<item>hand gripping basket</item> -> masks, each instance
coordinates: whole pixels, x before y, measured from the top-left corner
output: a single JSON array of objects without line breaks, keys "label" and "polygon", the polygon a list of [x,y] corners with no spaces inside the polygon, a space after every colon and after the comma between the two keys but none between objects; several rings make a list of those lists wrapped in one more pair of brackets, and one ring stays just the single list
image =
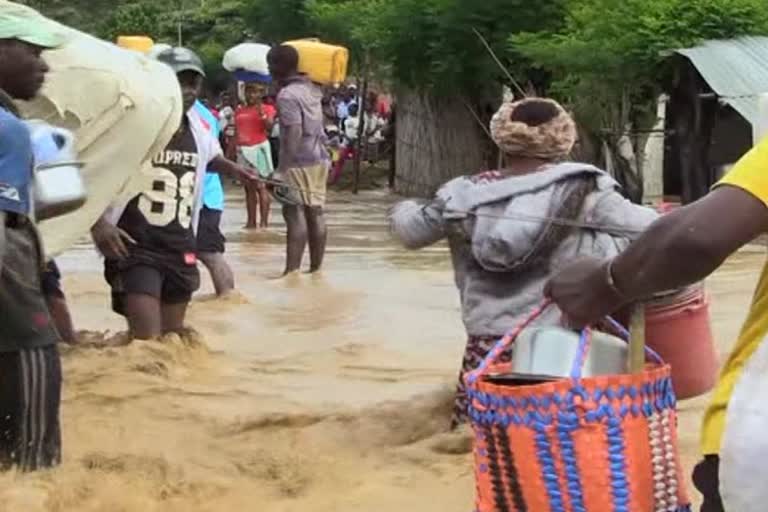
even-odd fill
[{"label": "hand gripping basket", "polygon": [[657,359],[635,374],[581,378],[584,357],[589,349],[590,333],[585,329],[580,339],[579,356],[574,363],[571,377],[547,383],[518,386],[493,383],[487,379],[489,374],[510,372],[509,366],[495,363],[501,353],[514,342],[519,333],[545,310],[544,304],[527,321],[501,340],[477,369],[466,376],[470,402],[469,413],[475,436],[476,512],[690,512],[690,502],[687,496],[677,445],[676,400],[672,386],[669,367]]}]

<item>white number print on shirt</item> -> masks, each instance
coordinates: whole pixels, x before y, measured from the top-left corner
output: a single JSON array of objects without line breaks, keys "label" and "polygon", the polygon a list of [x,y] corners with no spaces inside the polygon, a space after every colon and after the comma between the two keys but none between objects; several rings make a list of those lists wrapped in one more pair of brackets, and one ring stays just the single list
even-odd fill
[{"label": "white number print on shirt", "polygon": [[189,228],[191,224],[194,199],[195,172],[187,172],[180,179],[171,171],[161,167],[152,167],[143,173],[145,178],[143,189],[139,199],[139,209],[150,225],[158,227],[165,227],[176,219],[182,227]]}]

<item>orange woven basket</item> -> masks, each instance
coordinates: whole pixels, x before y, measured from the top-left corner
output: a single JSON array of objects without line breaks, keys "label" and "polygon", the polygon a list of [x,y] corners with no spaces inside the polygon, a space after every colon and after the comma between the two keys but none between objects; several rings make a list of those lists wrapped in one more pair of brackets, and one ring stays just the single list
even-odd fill
[{"label": "orange woven basket", "polygon": [[510,365],[494,364],[500,354],[513,343],[521,331],[543,312],[545,304],[524,323],[500,341],[479,368],[465,377],[470,400],[469,415],[475,435],[476,512],[690,512],[690,502],[686,492],[677,443],[676,401],[670,375],[670,367],[659,361],[648,363],[641,373],[581,379],[581,370],[589,345],[589,332],[583,332],[579,349],[581,356],[575,363],[572,377],[542,384],[510,385],[488,382],[487,375],[510,372]]}]

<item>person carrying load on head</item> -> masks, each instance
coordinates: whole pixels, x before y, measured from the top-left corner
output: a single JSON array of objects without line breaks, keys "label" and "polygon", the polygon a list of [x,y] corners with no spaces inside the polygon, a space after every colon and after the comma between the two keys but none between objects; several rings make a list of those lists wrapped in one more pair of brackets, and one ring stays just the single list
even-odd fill
[{"label": "person carrying load on head", "polygon": [[280,88],[277,98],[277,106],[281,140],[279,166],[275,178],[283,182],[285,186],[278,186],[277,193],[282,194],[284,219],[288,228],[285,275],[299,271],[307,244],[310,252],[310,273],[321,270],[325,254],[327,238],[327,230],[324,212],[326,200],[329,165],[322,109],[323,91],[305,75],[299,72],[299,55],[296,49],[288,45],[282,45],[272,49],[267,56],[271,74]]},{"label": "person carrying load on head", "polygon": [[[491,121],[493,139],[505,156],[506,166],[501,169],[457,178],[443,185],[431,201],[406,200],[396,205],[390,213],[391,230],[408,249],[419,249],[447,239],[450,246],[464,323],[468,336],[451,423],[453,429],[466,422],[468,404],[463,374],[475,369],[505,332],[519,324],[542,300],[546,280],[568,263],[581,256],[610,257],[619,253],[658,217],[653,210],[633,204],[621,195],[616,181],[603,171],[591,165],[566,161],[578,136],[573,118],[557,103],[549,99],[532,98],[502,105]],[[560,325],[561,316],[553,307],[538,319],[539,324]]]}]

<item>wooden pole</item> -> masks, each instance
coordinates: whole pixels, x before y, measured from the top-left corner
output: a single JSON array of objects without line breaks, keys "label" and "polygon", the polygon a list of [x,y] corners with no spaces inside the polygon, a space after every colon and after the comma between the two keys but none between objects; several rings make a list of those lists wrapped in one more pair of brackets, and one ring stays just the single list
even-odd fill
[{"label": "wooden pole", "polygon": [[629,357],[628,372],[634,374],[643,372],[645,365],[645,350],[646,338],[645,340],[646,322],[645,309],[644,304],[638,303],[633,309],[630,326]]},{"label": "wooden pole", "polygon": [[391,141],[391,153],[389,161],[389,188],[394,190],[396,183],[397,155],[397,130],[395,106],[392,111],[390,119]]},{"label": "wooden pole", "polygon": [[359,124],[357,145],[354,162],[354,184],[353,193],[358,194],[359,190],[361,167],[362,150],[366,133],[365,118],[365,109],[367,100],[368,84],[367,70],[368,64],[367,57],[363,69],[362,92],[358,102],[360,122]]},{"label": "wooden pole", "polygon": [[179,7],[177,23],[177,33],[178,45],[179,47],[183,46],[183,30],[184,4],[184,0],[179,0]]}]

